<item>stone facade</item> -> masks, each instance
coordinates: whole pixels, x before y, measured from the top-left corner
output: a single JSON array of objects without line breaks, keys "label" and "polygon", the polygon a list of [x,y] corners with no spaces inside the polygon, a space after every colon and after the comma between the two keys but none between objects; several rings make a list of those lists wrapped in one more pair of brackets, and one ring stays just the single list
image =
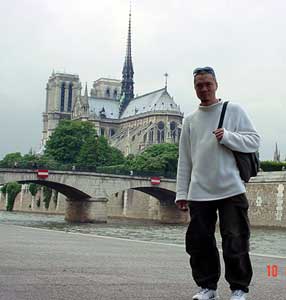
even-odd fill
[{"label": "stone facade", "polygon": [[[43,114],[43,126],[42,151],[46,142],[61,120],[78,120],[91,122],[94,126],[98,135],[106,137],[111,145],[121,150],[126,155],[139,153],[152,144],[169,143],[178,143],[181,133],[183,114],[178,106],[165,88],[149,93],[133,99],[123,112],[122,116],[119,116],[120,101],[118,97],[112,98],[121,90],[115,80],[110,80],[110,86],[108,86],[109,79],[101,79],[92,87],[91,96],[88,96],[87,87],[83,96],[81,96],[81,84],[78,77],[72,77],[72,75],[56,73],[50,77],[47,87],[47,99],[46,110]],[[61,104],[60,99],[66,100],[64,86],[73,86],[72,94],[68,93],[72,102],[72,109],[64,103]],[[106,93],[107,89],[109,97],[100,98],[93,95],[101,95]],[[70,75],[72,81],[66,81]],[[60,92],[56,91],[60,88]]]},{"label": "stone facade", "polygon": [[141,114],[141,116],[133,117],[129,117],[128,119],[121,122],[117,132],[111,139],[111,145],[121,150],[126,155],[131,154],[135,154],[142,151],[149,146],[153,144],[159,144],[164,142],[171,143],[178,143],[181,131],[182,121],[181,115],[168,113],[169,112],[161,112]]},{"label": "stone facade", "polygon": [[121,93],[121,82],[120,80],[105,78],[99,78],[99,79],[93,82],[93,85],[90,94],[93,97],[98,98],[113,99],[118,100]]},{"label": "stone facade", "polygon": [[280,172],[270,172],[260,173],[258,177],[252,179],[250,183],[247,186],[247,193],[250,205],[249,209],[250,215],[250,220],[252,225],[261,226],[277,227],[281,227],[286,228],[286,171]]}]

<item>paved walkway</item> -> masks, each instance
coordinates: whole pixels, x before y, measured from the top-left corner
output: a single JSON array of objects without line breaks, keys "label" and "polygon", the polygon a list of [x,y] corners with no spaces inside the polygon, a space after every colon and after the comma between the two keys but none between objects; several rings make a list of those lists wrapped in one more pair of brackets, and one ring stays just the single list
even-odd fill
[{"label": "paved walkway", "polygon": [[[184,252],[184,248],[180,246],[131,241],[121,239],[107,238],[89,235],[76,234],[15,226],[11,225],[0,225],[0,300],[94,300],[130,300],[158,300],[190,300],[192,295],[197,289],[191,279],[187,256]],[[286,259],[281,258],[252,256],[254,268],[254,277],[251,285],[248,299],[263,300],[286,300]],[[229,300],[229,293],[227,284],[222,277],[219,284],[220,300]],[[278,266],[278,277],[267,277],[267,264]]]}]

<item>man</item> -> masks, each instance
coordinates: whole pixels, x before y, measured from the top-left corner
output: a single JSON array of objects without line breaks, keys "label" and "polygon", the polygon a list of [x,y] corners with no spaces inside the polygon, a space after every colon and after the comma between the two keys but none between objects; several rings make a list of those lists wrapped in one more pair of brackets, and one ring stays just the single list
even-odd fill
[{"label": "man", "polygon": [[243,181],[241,180],[232,150],[248,153],[257,151],[259,147],[260,137],[254,128],[249,118],[243,109],[237,104],[229,103],[225,115],[223,128],[217,128],[222,110],[223,102],[215,96],[218,86],[214,70],[209,67],[195,69],[193,73],[194,77],[194,85],[197,96],[201,102],[197,110],[185,119],[180,140],[177,180],[176,203],[179,209],[184,210],[189,209],[191,220],[186,235],[186,250],[189,255],[193,278],[200,289],[193,299],[200,300],[218,299],[217,285],[220,275],[220,261],[214,234],[218,210],[220,230],[222,241],[223,257],[225,264],[225,277],[230,286],[231,292],[230,300],[245,300],[252,274],[252,269],[249,254],[249,247],[250,227],[247,213],[248,207],[248,201],[245,195],[246,189]]}]

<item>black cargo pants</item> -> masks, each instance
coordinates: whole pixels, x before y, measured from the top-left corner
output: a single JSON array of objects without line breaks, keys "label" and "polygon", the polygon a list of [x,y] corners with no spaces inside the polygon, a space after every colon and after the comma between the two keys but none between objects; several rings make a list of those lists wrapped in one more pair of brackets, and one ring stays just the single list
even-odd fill
[{"label": "black cargo pants", "polygon": [[249,255],[249,248],[250,226],[247,213],[248,209],[248,201],[244,193],[224,199],[211,201],[190,201],[189,205],[191,220],[186,235],[186,250],[190,257],[190,262],[193,277],[197,285],[203,288],[217,289],[217,283],[219,279],[221,270],[219,255],[214,234],[218,211],[219,215],[220,231],[222,238],[222,243],[223,257],[225,264],[225,277],[230,285],[231,290],[240,289],[248,293],[248,287],[252,277],[252,268]]}]

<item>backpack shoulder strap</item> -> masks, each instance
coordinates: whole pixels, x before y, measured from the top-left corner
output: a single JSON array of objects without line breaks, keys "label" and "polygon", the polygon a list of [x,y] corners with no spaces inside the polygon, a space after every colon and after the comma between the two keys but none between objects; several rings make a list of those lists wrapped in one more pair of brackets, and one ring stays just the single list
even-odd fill
[{"label": "backpack shoulder strap", "polygon": [[227,106],[227,104],[230,102],[228,101],[227,101],[223,103],[223,105],[221,113],[219,122],[218,127],[218,128],[222,128],[223,123],[226,110]]}]

